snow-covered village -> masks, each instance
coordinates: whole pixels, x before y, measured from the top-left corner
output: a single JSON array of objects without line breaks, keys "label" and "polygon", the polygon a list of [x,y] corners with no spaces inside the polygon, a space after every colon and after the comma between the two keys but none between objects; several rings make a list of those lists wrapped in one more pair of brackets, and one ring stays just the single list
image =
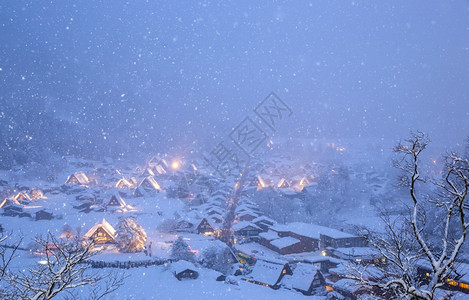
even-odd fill
[{"label": "snow-covered village", "polygon": [[469,299],[468,193],[469,189],[469,45],[466,38],[469,30],[468,2],[457,1],[375,3],[366,1],[338,2],[241,1],[209,2],[116,1],[68,2],[19,0],[0,5],[0,299],[321,299]]}]

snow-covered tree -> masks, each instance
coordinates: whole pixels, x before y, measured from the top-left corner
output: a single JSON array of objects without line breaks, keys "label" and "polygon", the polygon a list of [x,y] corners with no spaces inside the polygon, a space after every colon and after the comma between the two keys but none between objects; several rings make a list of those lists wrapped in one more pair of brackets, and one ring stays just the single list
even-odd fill
[{"label": "snow-covered tree", "polygon": [[137,220],[133,217],[127,217],[120,220],[116,230],[117,234],[116,241],[118,249],[123,252],[139,252],[145,248],[145,244],[147,240],[147,236],[145,230],[138,224]]},{"label": "snow-covered tree", "polygon": [[203,251],[203,266],[220,272],[226,274],[230,269],[232,264],[236,262],[230,250],[227,246],[220,242],[220,244],[210,246]]},{"label": "snow-covered tree", "polygon": [[83,244],[81,240],[76,239],[72,241],[58,240],[50,234],[45,238],[37,238],[36,241],[42,248],[45,254],[44,260],[39,264],[35,264],[28,268],[16,271],[12,270],[8,270],[5,274],[5,278],[9,285],[0,292],[9,299],[51,299],[60,294],[64,296],[66,294],[71,298],[78,298],[78,289],[87,294],[89,299],[100,299],[118,289],[123,283],[124,277],[111,272],[105,273],[106,272],[95,273],[89,270],[89,265],[85,262],[97,253],[92,251],[94,244],[91,240]]},{"label": "snow-covered tree", "polygon": [[171,259],[180,260],[184,260],[192,262],[196,261],[195,260],[195,255],[191,250],[189,246],[183,239],[180,235],[173,244],[171,251],[171,256],[170,254]]},{"label": "snow-covered tree", "polygon": [[[435,189],[432,195],[428,196],[421,192],[425,183],[429,182],[421,171],[422,167],[421,158],[422,154],[429,142],[426,136],[421,133],[417,133],[404,143],[396,146],[395,151],[403,156],[395,165],[402,170],[407,178],[410,199],[409,216],[399,219],[384,218],[386,226],[386,234],[376,234],[366,230],[365,235],[372,247],[377,249],[386,260],[388,265],[379,267],[384,276],[378,280],[367,278],[356,274],[361,283],[368,286],[376,287],[387,293],[393,293],[398,299],[433,299],[436,290],[443,285],[445,279],[449,278],[455,267],[457,258],[466,239],[467,230],[469,225],[466,215],[467,204],[466,199],[469,189],[469,161],[454,153],[449,154],[446,158],[446,162],[442,181],[435,182]],[[435,210],[442,212],[440,221],[442,225],[438,233],[439,239],[429,240],[424,233],[428,223],[426,217],[431,214],[428,210],[428,204],[432,204]],[[417,266],[426,266],[430,271],[422,278],[417,275]]]}]

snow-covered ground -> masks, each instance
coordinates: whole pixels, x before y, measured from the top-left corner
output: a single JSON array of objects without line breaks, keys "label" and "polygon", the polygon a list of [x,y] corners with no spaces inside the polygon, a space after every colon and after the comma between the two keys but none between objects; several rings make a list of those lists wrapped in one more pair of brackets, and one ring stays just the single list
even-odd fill
[{"label": "snow-covered ground", "polygon": [[146,268],[138,268],[126,270],[125,274],[129,276],[126,280],[124,286],[114,293],[112,298],[117,299],[172,299],[177,300],[182,299],[205,300],[214,299],[212,300],[227,299],[233,300],[238,299],[248,300],[275,299],[326,299],[323,297],[305,296],[300,293],[289,290],[274,290],[270,288],[246,282],[241,280],[237,277],[238,281],[238,285],[227,284],[216,280],[220,273],[207,269],[199,269],[199,277],[194,280],[187,280],[179,281],[175,278],[170,269],[166,270],[166,266],[154,266]]}]

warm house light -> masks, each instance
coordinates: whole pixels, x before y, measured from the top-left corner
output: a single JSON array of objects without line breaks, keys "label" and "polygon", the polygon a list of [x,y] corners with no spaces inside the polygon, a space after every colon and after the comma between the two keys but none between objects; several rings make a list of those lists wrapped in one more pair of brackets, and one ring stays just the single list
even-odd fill
[{"label": "warm house light", "polygon": [[180,165],[181,164],[177,161],[173,161],[171,165],[172,169],[179,169]]}]

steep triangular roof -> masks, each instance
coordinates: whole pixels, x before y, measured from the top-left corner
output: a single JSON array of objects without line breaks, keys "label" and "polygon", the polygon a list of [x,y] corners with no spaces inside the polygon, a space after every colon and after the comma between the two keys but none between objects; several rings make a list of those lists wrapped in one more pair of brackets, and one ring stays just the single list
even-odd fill
[{"label": "steep triangular roof", "polygon": [[18,201],[23,200],[32,201],[29,195],[25,192],[19,192],[19,193],[15,195],[14,199]]},{"label": "steep triangular roof", "polygon": [[68,178],[65,183],[77,183],[81,185],[88,185],[90,182],[88,178],[84,173],[80,171],[81,172],[76,172],[68,177]]},{"label": "steep triangular roof", "polygon": [[110,236],[114,239],[116,236],[116,230],[103,218],[102,222],[100,223],[96,223],[83,237],[87,239],[91,238],[97,230],[101,228],[102,229]]},{"label": "steep triangular roof", "polygon": [[153,171],[154,170],[149,169],[151,168],[146,168],[142,174],[142,176],[148,176],[146,177],[150,176],[154,176],[155,175]]},{"label": "steep triangular roof", "polygon": [[110,206],[121,206],[119,207],[124,208],[126,205],[125,201],[120,196],[118,193],[113,193],[115,194],[112,194],[109,201],[107,205]]},{"label": "steep triangular roof", "polygon": [[290,184],[289,183],[286,179],[282,178],[277,185],[278,188],[285,188],[290,187]]},{"label": "steep triangular roof", "polygon": [[161,188],[154,178],[152,176],[148,176],[143,179],[139,185],[139,187],[142,187],[146,189],[151,189],[157,191],[161,190]]},{"label": "steep triangular roof", "polygon": [[18,207],[23,207],[16,199],[12,198],[8,199],[4,199],[0,204],[0,208],[6,207],[11,205],[20,206]]},{"label": "steep triangular roof", "polygon": [[247,277],[252,280],[262,283],[267,284],[272,287],[278,284],[282,278],[284,274],[289,273],[291,274],[291,270],[288,265],[288,263],[283,264],[270,262],[261,260],[258,260],[254,266],[252,271]]},{"label": "steep triangular roof", "polygon": [[124,178],[122,178],[116,183],[115,187],[118,188],[129,188],[133,186],[133,184],[131,182]]}]

